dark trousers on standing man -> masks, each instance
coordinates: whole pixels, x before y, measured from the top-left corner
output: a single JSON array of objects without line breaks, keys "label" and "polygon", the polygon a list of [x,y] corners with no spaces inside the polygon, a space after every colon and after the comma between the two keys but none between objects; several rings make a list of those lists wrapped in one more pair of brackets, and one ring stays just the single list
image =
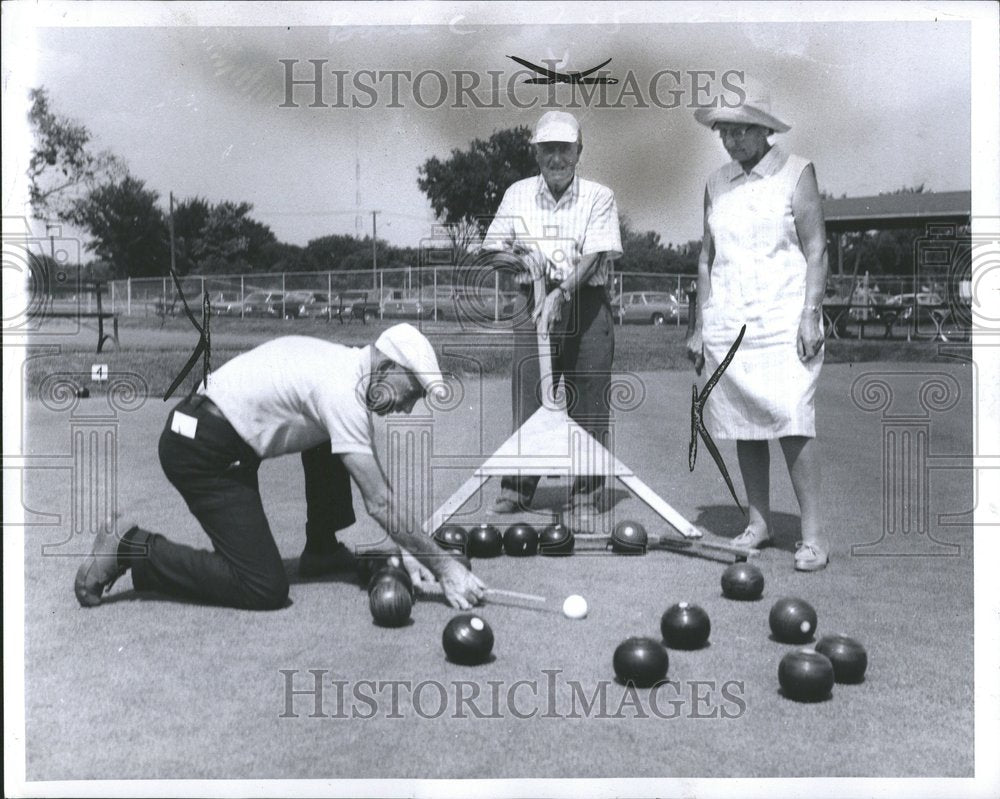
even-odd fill
[{"label": "dark trousers on standing man", "polygon": [[[608,446],[610,415],[608,392],[611,380],[614,351],[614,335],[613,318],[606,289],[602,286],[583,286],[578,289],[571,301],[563,305],[560,318],[551,334],[553,382],[563,379],[566,388],[568,415],[603,445]],[[513,430],[517,430],[542,406],[536,326],[529,309],[517,314],[514,329],[514,357],[512,379]],[[539,481],[538,475],[508,475],[501,480],[502,496],[525,508],[530,502]],[[573,502],[594,501],[604,484],[604,478],[583,476],[574,479]],[[532,286],[521,287],[527,309],[534,307]]]},{"label": "dark trousers on standing man", "polygon": [[[160,463],[168,479],[180,493],[212,542],[213,552],[172,542],[162,535],[135,528],[124,535],[118,558],[132,569],[134,587],[139,591],[153,591],[201,602],[248,609],[278,609],[287,603],[289,580],[263,508],[258,485],[259,457],[206,397],[196,396],[185,399],[171,412],[159,442]],[[355,523],[349,474],[340,457],[331,453],[329,441],[302,453],[307,503],[306,549],[320,555],[337,547],[336,532]],[[193,439],[171,429],[172,416],[178,411],[198,421]]]}]

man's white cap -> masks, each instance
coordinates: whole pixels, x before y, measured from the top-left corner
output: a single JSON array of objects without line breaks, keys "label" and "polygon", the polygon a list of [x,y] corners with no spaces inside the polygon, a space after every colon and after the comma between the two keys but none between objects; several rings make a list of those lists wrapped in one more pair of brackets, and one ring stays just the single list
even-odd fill
[{"label": "man's white cap", "polygon": [[413,373],[428,394],[433,394],[440,397],[447,395],[448,390],[432,346],[426,337],[410,324],[403,323],[390,327],[379,336],[374,345],[384,355]]},{"label": "man's white cap", "polygon": [[558,142],[578,142],[580,127],[578,121],[571,113],[559,111],[550,111],[543,114],[536,125],[533,137],[529,143]]}]

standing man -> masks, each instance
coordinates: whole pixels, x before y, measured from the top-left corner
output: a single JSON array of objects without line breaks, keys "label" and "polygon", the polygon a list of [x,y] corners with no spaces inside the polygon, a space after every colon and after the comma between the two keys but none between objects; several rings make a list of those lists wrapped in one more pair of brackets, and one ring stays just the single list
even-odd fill
[{"label": "standing man", "polygon": [[185,546],[126,522],[98,534],[92,552],[76,572],[75,591],[81,606],[97,606],[106,590],[130,568],[136,591],[152,591],[206,603],[248,609],[279,609],[287,603],[289,583],[262,505],[257,474],[262,459],[300,452],[304,469],[307,510],[306,543],[299,564],[300,572],[309,576],[354,569],[354,556],[337,539],[337,532],[355,523],[350,480],[358,485],[368,512],[404,551],[404,561],[416,584],[438,578],[447,601],[456,608],[467,609],[483,598],[484,584],[423,533],[407,508],[393,508],[392,492],[374,454],[370,414],[410,413],[419,399],[445,388],[433,347],[412,325],[402,324],[387,329],[372,346],[353,348],[309,337],[291,336],[274,339],[227,362],[211,376],[208,387],[182,401],[171,412],[159,442],[159,460],[168,479],[177,488],[211,540],[214,552]]},{"label": "standing man", "polygon": [[[521,276],[520,290],[532,314],[520,313],[515,321],[512,385],[513,426],[516,431],[541,405],[535,319],[540,315],[551,334],[553,350],[553,380],[563,379],[568,388],[569,415],[602,444],[607,445],[610,414],[607,395],[614,352],[614,326],[607,289],[610,262],[622,254],[618,214],[613,190],[575,175],[583,144],[582,130],[573,114],[551,110],[540,117],[530,143],[541,174],[512,184],[506,192],[483,243],[486,249],[509,249],[532,260],[544,271],[546,295],[534,298],[530,274]],[[594,514],[599,513],[604,477],[578,477],[574,484],[570,510],[573,521],[581,527],[589,527]],[[497,513],[512,513],[529,505],[538,481],[538,476],[511,475],[503,478],[500,496],[493,507]]]}]

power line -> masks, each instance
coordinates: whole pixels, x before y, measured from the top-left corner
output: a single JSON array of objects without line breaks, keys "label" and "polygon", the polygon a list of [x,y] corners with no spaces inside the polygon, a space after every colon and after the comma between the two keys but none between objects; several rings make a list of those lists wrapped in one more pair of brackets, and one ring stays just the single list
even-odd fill
[{"label": "power line", "polygon": [[[316,210],[304,211],[282,211],[254,209],[251,213],[262,216],[291,216],[314,217],[348,215],[356,215],[360,213],[370,214],[372,210],[365,210],[357,208],[345,209]],[[420,221],[434,222],[433,216],[429,214],[425,215],[416,214],[400,211],[383,210],[379,209],[379,213],[395,217],[412,219]]]}]

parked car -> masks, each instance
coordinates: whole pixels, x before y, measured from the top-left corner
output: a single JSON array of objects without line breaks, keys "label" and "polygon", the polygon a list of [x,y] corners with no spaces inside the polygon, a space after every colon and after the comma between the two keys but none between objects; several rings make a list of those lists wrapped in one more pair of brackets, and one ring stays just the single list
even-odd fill
[{"label": "parked car", "polygon": [[242,304],[240,298],[240,294],[237,290],[236,292],[219,292],[209,293],[209,299],[213,314],[220,316],[241,316]]},{"label": "parked car", "polygon": [[284,318],[288,319],[295,318],[315,318],[328,319],[330,314],[330,297],[326,292],[303,290],[286,292],[284,299]]},{"label": "parked car", "polygon": [[635,292],[626,292],[615,299],[612,303],[612,310],[620,324],[631,323],[661,325],[668,323],[686,322],[688,317],[687,302],[680,303],[672,293],[659,291],[637,291]]},{"label": "parked car", "polygon": [[255,291],[245,297],[243,309],[244,316],[250,317],[282,318],[284,310],[284,294],[279,291]]},{"label": "parked car", "polygon": [[286,318],[306,318],[321,319],[329,321],[335,318],[361,319],[366,320],[374,318],[378,312],[377,306],[367,301],[369,292],[361,290],[348,290],[334,293],[311,291],[294,291],[295,299],[290,312],[287,308],[291,294],[286,295]]},{"label": "parked car", "polygon": [[331,295],[330,312],[330,318],[336,317],[367,321],[378,316],[378,304],[370,300],[371,292],[363,290],[345,290]]},{"label": "parked car", "polygon": [[[239,315],[240,301],[239,292],[212,291],[207,292],[213,316],[232,316],[235,308],[235,315]],[[165,306],[160,300],[154,304],[154,311],[159,315],[175,316],[183,313],[183,304],[177,294]],[[189,308],[196,316],[200,316],[205,294],[199,293],[185,297]]]},{"label": "parked car", "polygon": [[423,319],[430,318],[433,311],[433,303],[427,303],[426,298],[422,299],[418,296],[410,295],[402,289],[387,289],[383,293],[378,304],[372,307],[382,318]]},{"label": "parked car", "polygon": [[441,320],[480,323],[493,323],[498,313],[502,321],[505,317],[503,308],[512,302],[514,296],[509,292],[500,292],[498,297],[492,287],[465,287],[439,286],[435,293],[434,289],[425,290],[422,296],[422,301],[426,309],[427,317]]}]

